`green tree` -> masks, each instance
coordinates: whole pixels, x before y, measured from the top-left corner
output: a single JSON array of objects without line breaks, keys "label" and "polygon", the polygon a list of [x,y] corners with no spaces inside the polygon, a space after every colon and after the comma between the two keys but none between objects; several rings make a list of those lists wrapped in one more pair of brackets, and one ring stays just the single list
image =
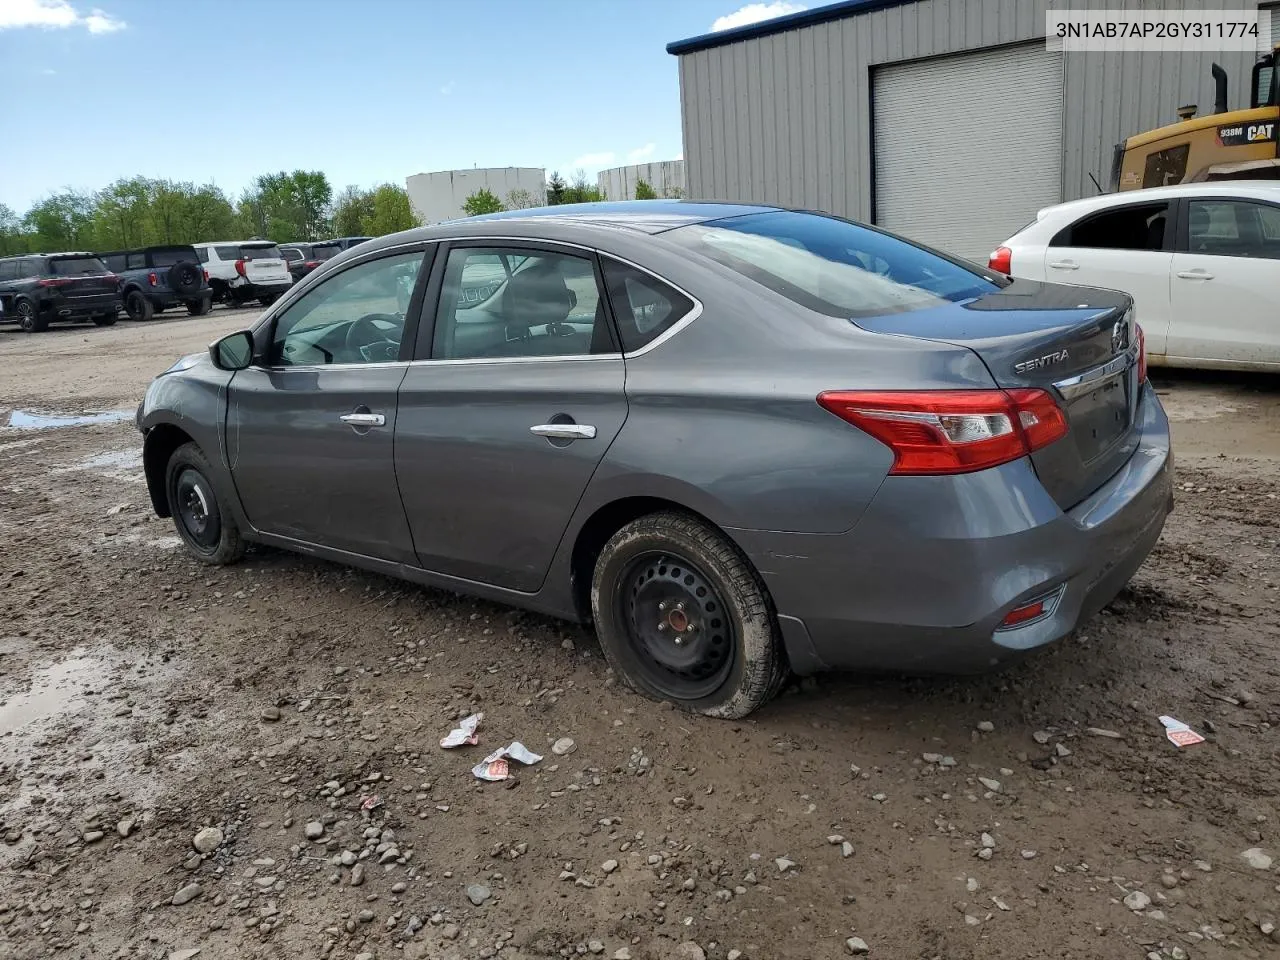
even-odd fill
[{"label": "green tree", "polygon": [[643,179],[638,179],[635,188],[635,200],[644,200],[657,199],[658,195],[649,183]]},{"label": "green tree", "polygon": [[491,213],[501,212],[504,208],[499,198],[486,188],[482,188],[467,197],[464,203],[463,212],[468,216],[474,216]]},{"label": "green tree", "polygon": [[0,202],[0,256],[8,256],[27,252],[27,246],[26,237],[23,232],[21,221],[10,207]]},{"label": "green tree", "polygon": [[94,215],[94,200],[90,196],[67,189],[34,204],[23,219],[23,229],[28,235],[28,247],[31,252],[51,252],[82,249],[91,245]]},{"label": "green tree", "polygon": [[504,208],[508,210],[527,209],[546,205],[545,197],[539,197],[521,187],[510,191],[502,201]]},{"label": "green tree", "polygon": [[179,240],[175,241],[192,243],[209,240],[230,239],[239,231],[235,208],[220,189],[211,185],[206,185],[197,189],[186,199]]},{"label": "green tree", "polygon": [[564,198],[567,187],[567,183],[558,171],[553,171],[547,183],[547,201],[548,205],[559,205],[565,202]]},{"label": "green tree", "polygon": [[335,201],[331,215],[332,230],[335,236],[356,236],[365,234],[365,224],[372,219],[374,211],[373,193],[351,185],[339,193]]},{"label": "green tree", "polygon": [[373,190],[371,196],[371,213],[363,222],[363,233],[373,236],[379,236],[412,228],[418,224],[412,212],[406,189],[393,184],[382,184]]},{"label": "green tree", "polygon": [[563,203],[570,203],[598,202],[604,200],[604,194],[595,186],[588,183],[584,170],[578,170],[569,186],[565,189]]}]

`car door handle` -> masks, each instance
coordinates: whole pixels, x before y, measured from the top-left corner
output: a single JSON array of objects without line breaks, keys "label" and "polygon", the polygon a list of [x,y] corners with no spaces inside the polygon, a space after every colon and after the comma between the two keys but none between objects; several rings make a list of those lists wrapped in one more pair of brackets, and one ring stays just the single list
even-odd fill
[{"label": "car door handle", "polygon": [[1061,270],[1075,270],[1079,269],[1079,265],[1076,262],[1068,260],[1064,260],[1060,261],[1055,261],[1048,264],[1050,268]]},{"label": "car door handle", "polygon": [[384,426],[386,422],[385,416],[381,414],[369,413],[350,413],[340,417],[341,421],[349,425],[359,427],[365,427]]},{"label": "car door handle", "polygon": [[555,439],[594,439],[596,435],[596,428],[592,425],[569,423],[553,423],[551,424],[541,424],[530,427],[530,432],[538,436]]},{"label": "car door handle", "polygon": [[1213,275],[1205,271],[1197,269],[1198,270],[1180,271],[1175,274],[1180,278],[1192,280],[1208,280],[1213,279]]}]

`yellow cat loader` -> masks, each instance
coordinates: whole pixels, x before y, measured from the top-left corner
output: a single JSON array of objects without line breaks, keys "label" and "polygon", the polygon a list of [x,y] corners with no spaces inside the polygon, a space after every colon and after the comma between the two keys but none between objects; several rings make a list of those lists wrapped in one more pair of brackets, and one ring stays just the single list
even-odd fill
[{"label": "yellow cat loader", "polygon": [[1229,179],[1280,179],[1280,156],[1277,151],[1277,131],[1280,126],[1280,99],[1277,95],[1278,73],[1275,66],[1280,56],[1280,46],[1257,61],[1252,70],[1251,108],[1227,111],[1227,75],[1217,63],[1211,67],[1215,83],[1215,112],[1195,117],[1196,105],[1180,107],[1178,122],[1127,138],[1115,147],[1110,189],[1123,191],[1184,182]]}]

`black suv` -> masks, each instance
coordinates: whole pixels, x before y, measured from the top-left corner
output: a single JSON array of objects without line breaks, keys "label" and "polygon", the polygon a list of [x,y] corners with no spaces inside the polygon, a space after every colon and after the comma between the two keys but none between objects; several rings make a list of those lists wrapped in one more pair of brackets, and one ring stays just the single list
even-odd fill
[{"label": "black suv", "polygon": [[318,242],[293,242],[278,245],[295,283],[299,281],[313,270],[320,266],[323,261],[330,259],[342,253],[344,249],[338,241],[322,241]]},{"label": "black suv", "polygon": [[193,247],[189,245],[162,245],[142,248],[104,253],[99,257],[121,277],[124,308],[133,321],[147,321],[156,313],[179,304],[185,304],[190,315],[197,316],[211,312],[212,291],[206,274]]},{"label": "black suv", "polygon": [[16,322],[26,332],[44,331],[52,321],[90,320],[99,327],[115,324],[121,302],[120,281],[95,254],[84,252],[65,252],[0,258],[0,322]]}]

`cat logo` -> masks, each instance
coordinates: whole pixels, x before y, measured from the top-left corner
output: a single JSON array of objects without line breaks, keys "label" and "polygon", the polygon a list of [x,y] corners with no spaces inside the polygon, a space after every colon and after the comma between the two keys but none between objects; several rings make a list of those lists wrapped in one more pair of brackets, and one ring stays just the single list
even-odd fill
[{"label": "cat logo", "polygon": [[1227,126],[1222,126],[1217,129],[1217,140],[1221,146],[1232,146],[1271,142],[1276,141],[1276,121],[1269,121],[1251,124],[1239,124]]},{"label": "cat logo", "polygon": [[1276,139],[1274,134],[1275,122],[1249,125],[1247,128],[1247,138],[1249,142],[1264,142]]}]

